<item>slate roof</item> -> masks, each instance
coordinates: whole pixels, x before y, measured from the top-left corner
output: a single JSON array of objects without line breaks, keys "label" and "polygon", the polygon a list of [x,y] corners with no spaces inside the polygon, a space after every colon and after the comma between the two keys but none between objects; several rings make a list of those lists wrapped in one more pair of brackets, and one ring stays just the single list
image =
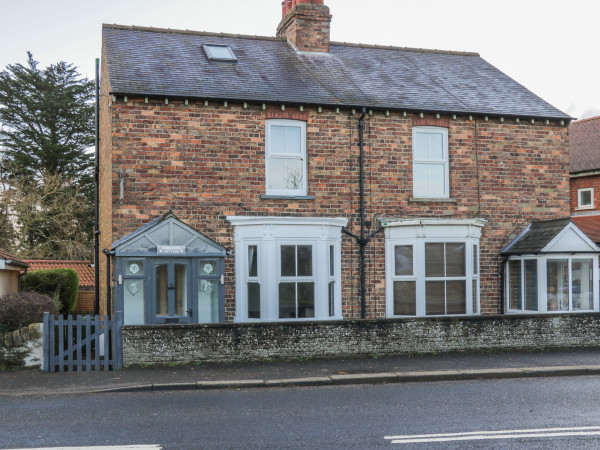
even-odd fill
[{"label": "slate roof", "polygon": [[[134,95],[293,104],[356,107],[362,106],[377,109],[473,114],[570,120],[569,116],[550,105],[474,53],[447,52],[339,43],[332,42],[330,54],[298,53],[281,38],[257,37],[110,25],[103,25],[103,35],[112,95]],[[210,62],[203,51],[202,44],[229,45],[237,57],[237,63]]]},{"label": "slate roof", "polygon": [[0,259],[2,259],[6,261],[11,261],[11,265],[21,267],[27,267],[28,265],[26,262],[18,259],[14,256],[6,251],[0,248]]},{"label": "slate roof", "polygon": [[45,269],[58,269],[71,268],[77,272],[79,279],[79,286],[95,286],[94,275],[94,269],[90,261],[68,260],[26,260],[25,262],[29,264],[29,271]]},{"label": "slate roof", "polygon": [[529,227],[514,243],[500,252],[504,255],[539,254],[548,243],[555,237],[571,222],[571,218],[563,218],[546,221],[533,221]]},{"label": "slate roof", "polygon": [[569,139],[570,169],[570,173],[586,172],[600,169],[600,116],[573,122],[569,127]]},{"label": "slate roof", "polygon": [[600,216],[596,215],[591,216],[578,216],[572,217],[572,220],[579,229],[583,232],[596,244],[600,244]]}]

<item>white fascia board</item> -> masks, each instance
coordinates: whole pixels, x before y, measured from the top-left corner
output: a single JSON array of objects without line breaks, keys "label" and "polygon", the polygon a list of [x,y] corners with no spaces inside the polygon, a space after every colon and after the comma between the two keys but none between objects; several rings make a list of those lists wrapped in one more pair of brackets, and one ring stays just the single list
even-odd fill
[{"label": "white fascia board", "polygon": [[[600,248],[592,241],[571,221],[567,226],[564,227],[562,231],[555,236],[540,252],[547,253],[553,253],[553,247],[560,243],[561,240],[570,232],[574,232],[581,240],[583,244],[590,249],[585,251],[595,251],[600,252]],[[584,251],[580,249],[581,250],[574,250],[575,254],[578,251]]]},{"label": "white fascia board", "polygon": [[423,225],[429,226],[433,225],[444,226],[449,226],[453,225],[462,226],[476,226],[482,228],[488,221],[484,219],[447,219],[425,218],[414,218],[410,219],[385,219],[380,221],[382,227],[416,226]]},{"label": "white fascia board", "polygon": [[348,218],[331,218],[309,217],[295,217],[263,216],[227,216],[226,218],[234,227],[238,226],[253,225],[291,225],[298,226],[309,225],[343,227],[347,226]]}]

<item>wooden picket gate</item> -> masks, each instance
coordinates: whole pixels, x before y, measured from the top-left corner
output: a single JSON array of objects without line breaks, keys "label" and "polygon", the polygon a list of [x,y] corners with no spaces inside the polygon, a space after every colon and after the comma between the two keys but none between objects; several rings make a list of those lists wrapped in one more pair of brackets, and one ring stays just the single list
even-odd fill
[{"label": "wooden picket gate", "polygon": [[78,315],[75,319],[69,314],[66,319],[61,315],[56,318],[48,313],[44,313],[43,321],[44,327],[44,336],[43,341],[44,353],[43,370],[53,372],[96,371],[122,368],[122,313],[116,312],[112,320],[105,316],[102,321],[99,316],[82,316]]}]

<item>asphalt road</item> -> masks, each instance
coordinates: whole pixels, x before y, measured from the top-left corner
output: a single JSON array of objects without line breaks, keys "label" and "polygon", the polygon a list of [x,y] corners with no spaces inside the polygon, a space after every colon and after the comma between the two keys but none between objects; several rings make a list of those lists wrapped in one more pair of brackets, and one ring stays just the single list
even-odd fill
[{"label": "asphalt road", "polygon": [[45,397],[0,398],[0,448],[156,444],[166,449],[227,448],[302,448],[335,449],[348,448],[457,449],[474,448],[581,449],[600,448],[600,376],[493,380],[295,388],[74,395]]}]

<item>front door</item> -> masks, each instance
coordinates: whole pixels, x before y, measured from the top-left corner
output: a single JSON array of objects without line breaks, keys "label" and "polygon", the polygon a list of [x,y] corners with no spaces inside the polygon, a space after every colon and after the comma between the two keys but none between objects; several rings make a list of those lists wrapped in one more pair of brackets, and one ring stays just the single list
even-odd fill
[{"label": "front door", "polygon": [[152,309],[152,319],[153,323],[187,323],[191,322],[193,315],[193,304],[191,296],[192,291],[191,278],[191,264],[189,260],[185,259],[170,259],[168,260],[154,260],[152,265],[154,278],[153,283],[151,307]]}]

